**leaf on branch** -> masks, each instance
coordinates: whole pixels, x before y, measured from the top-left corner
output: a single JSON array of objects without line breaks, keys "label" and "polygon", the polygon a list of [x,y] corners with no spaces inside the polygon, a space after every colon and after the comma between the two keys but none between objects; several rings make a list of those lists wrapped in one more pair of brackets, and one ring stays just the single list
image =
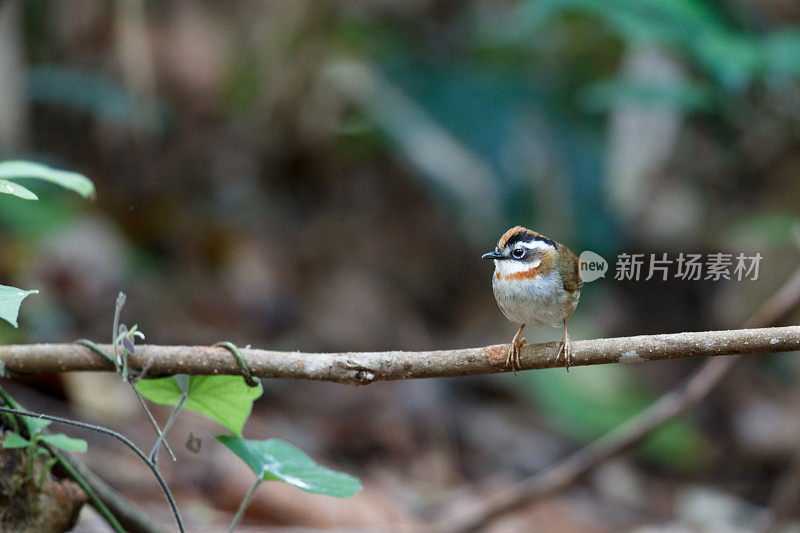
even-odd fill
[{"label": "leaf on branch", "polygon": [[190,376],[187,374],[181,374],[173,376],[173,377],[179,388],[182,394],[188,393],[190,382]]},{"label": "leaf on branch", "polygon": [[[0,162],[0,180],[38,179],[55,184],[78,193],[85,198],[95,198],[95,188],[91,180],[78,173],[54,169],[42,164],[25,161],[15,160]],[[36,199],[34,194],[22,188],[34,197],[29,199]]]},{"label": "leaf on branch", "polygon": [[21,417],[26,427],[29,435],[32,436],[42,431],[46,427],[52,423],[52,421],[44,419],[27,416],[23,416]]},{"label": "leaf on branch", "polygon": [[87,450],[87,445],[86,440],[69,437],[64,434],[54,434],[50,435],[42,435],[39,440],[65,451],[85,453]]},{"label": "leaf on branch", "polygon": [[20,306],[23,300],[30,294],[37,294],[39,290],[24,290],[8,286],[0,285],[0,319],[5,320],[15,327],[18,327],[17,320]]},{"label": "leaf on branch", "polygon": [[358,479],[348,474],[332,470],[317,464],[313,459],[297,448],[279,439],[259,440],[248,440],[228,435],[217,435],[215,438],[227,447],[247,464],[255,474],[265,480],[275,480],[284,482],[307,492],[343,498],[348,498],[356,494],[363,487]]},{"label": "leaf on branch", "polygon": [[[188,378],[187,399],[183,406],[210,418],[216,421],[237,435],[241,435],[242,428],[252,409],[252,402],[263,394],[263,386],[249,387],[241,376],[230,376],[226,375],[208,376],[193,375]],[[164,378],[139,380],[136,385],[138,390],[149,400],[159,404],[176,405],[182,396],[181,387],[176,380],[177,376]]]},{"label": "leaf on branch", "polygon": [[0,179],[0,193],[9,194],[23,199],[32,200],[38,200],[38,196],[31,191],[21,185],[15,183],[4,179]]},{"label": "leaf on branch", "polygon": [[29,440],[14,432],[7,432],[5,436],[2,447],[7,449],[12,448],[22,448],[26,447],[31,444]]}]

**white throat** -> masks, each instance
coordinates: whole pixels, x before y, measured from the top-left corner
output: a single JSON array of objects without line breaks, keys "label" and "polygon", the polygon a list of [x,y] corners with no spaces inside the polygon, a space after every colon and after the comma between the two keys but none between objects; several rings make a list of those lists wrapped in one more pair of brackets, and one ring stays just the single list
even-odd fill
[{"label": "white throat", "polygon": [[521,272],[536,268],[541,264],[541,258],[538,258],[530,262],[526,262],[511,260],[494,260],[496,272],[503,276],[507,276],[519,272]]}]

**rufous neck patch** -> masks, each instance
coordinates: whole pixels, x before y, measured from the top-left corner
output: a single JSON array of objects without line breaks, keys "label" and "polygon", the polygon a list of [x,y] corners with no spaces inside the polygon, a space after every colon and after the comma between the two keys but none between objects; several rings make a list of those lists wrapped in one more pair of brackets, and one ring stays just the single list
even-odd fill
[{"label": "rufous neck patch", "polygon": [[531,280],[536,278],[539,274],[539,269],[538,267],[503,275],[496,271],[496,280]]}]

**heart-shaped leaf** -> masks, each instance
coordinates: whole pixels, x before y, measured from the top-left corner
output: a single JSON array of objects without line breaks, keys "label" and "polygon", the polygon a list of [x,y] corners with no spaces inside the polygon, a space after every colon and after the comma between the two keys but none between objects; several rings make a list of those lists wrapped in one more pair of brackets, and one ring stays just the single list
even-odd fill
[{"label": "heart-shaped leaf", "polygon": [[42,435],[39,439],[43,442],[47,443],[53,446],[66,451],[86,453],[87,449],[87,445],[86,441],[82,439],[72,438],[64,434],[54,434],[50,435]]},{"label": "heart-shaped leaf", "polygon": [[41,432],[45,427],[49,426],[53,421],[45,419],[29,416],[23,416],[22,419],[28,431],[28,434],[32,436],[37,434]]},{"label": "heart-shaped leaf", "polygon": [[226,446],[245,462],[255,474],[265,480],[276,480],[285,482],[307,492],[343,498],[349,498],[358,492],[362,487],[358,479],[348,474],[331,470],[318,464],[301,450],[279,439],[259,440],[248,440],[228,435],[217,435],[215,438]]},{"label": "heart-shaped leaf", "polygon": [[[183,406],[206,416],[218,422],[237,435],[241,435],[242,428],[252,409],[252,402],[263,394],[263,386],[249,387],[241,376],[220,375],[212,376],[203,376],[193,375],[188,378],[187,399]],[[136,385],[139,391],[149,400],[159,404],[176,405],[182,396],[181,387],[173,376],[164,378],[139,380]]]},{"label": "heart-shaped leaf", "polygon": [[11,324],[16,328],[18,326],[17,321],[20,306],[22,302],[28,295],[38,293],[38,290],[31,290],[27,291],[12,287],[0,285],[0,318],[5,320]]},{"label": "heart-shaped leaf", "polygon": [[10,448],[21,448],[26,447],[31,444],[29,440],[14,432],[7,432],[5,436],[3,443],[3,448],[9,449]]},{"label": "heart-shaped leaf", "polygon": [[179,388],[182,393],[188,393],[190,381],[190,376],[186,374],[181,374],[173,376],[173,377]]}]

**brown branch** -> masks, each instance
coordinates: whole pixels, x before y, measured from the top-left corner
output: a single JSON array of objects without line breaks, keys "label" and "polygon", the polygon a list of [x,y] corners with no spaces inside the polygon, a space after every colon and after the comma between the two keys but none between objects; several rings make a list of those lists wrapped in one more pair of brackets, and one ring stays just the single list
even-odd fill
[{"label": "brown branch", "polygon": [[[242,349],[241,352],[255,377],[321,380],[357,385],[369,384],[375,381],[488,374],[508,371],[505,365],[508,344],[476,348],[419,352],[309,353]],[[572,341],[572,366],[682,358],[782,352],[800,350],[800,325],[778,328],[697,332]],[[237,374],[241,371],[235,359],[226,348],[219,347],[142,345],[129,361],[133,369],[147,368],[148,375],[192,374],[196,375]],[[83,345],[74,344],[0,345],[0,358],[8,371],[21,375],[54,372],[114,370],[112,364]],[[563,366],[563,361],[556,361],[559,342],[523,346],[520,360],[522,369],[537,369]],[[101,347],[110,352],[110,345]]]},{"label": "brown branch", "polygon": [[147,513],[133,504],[98,476],[72,454],[58,452],[61,460],[67,462],[87,483],[117,519],[128,533],[163,533],[167,531],[160,525],[155,523]]},{"label": "brown branch", "polygon": [[[641,442],[663,425],[694,407],[722,380],[738,359],[734,358],[716,358],[707,360],[682,384],[665,394],[649,407],[623,424],[553,466],[534,476],[512,486],[471,508],[469,512],[447,517],[441,523],[438,530],[452,532],[467,532],[480,530],[499,517],[514,511],[566,488],[606,461]],[[778,323],[800,304],[800,267],[745,323],[745,327],[761,327]]]},{"label": "brown branch", "polygon": [[500,516],[510,513],[548,496],[555,494],[571,485],[599,465],[637,444],[663,425],[697,404],[725,374],[735,359],[710,359],[682,385],[666,394],[646,409],[600,438],[540,473],[490,496],[478,506],[459,516],[445,519],[440,531],[457,532],[467,532],[478,531]]},{"label": "brown branch", "polygon": [[[469,531],[479,529],[495,518],[569,486],[599,464],[639,442],[665,423],[681,414],[705,397],[733,365],[735,358],[714,358],[706,361],[683,385],[668,393],[639,415],[546,471],[495,496],[466,516],[440,523],[442,531]],[[479,348],[422,352],[390,352],[321,354],[243,349],[242,353],[255,376],[266,377],[323,380],[356,385],[385,380],[488,374],[509,371],[504,366],[507,344]],[[578,341],[572,342],[574,366],[690,357],[700,357],[792,351],[800,349],[800,326],[793,327],[686,333]],[[0,359],[8,372],[26,375],[49,372],[114,370],[111,363],[81,344],[0,346]],[[133,369],[148,368],[149,375],[190,374],[240,374],[238,364],[225,347],[145,346],[137,347],[137,355],[129,360]],[[800,302],[800,272],[799,268],[797,273],[744,324],[751,327],[776,323]],[[523,370],[563,366],[555,362],[557,342],[522,347],[521,364]]]}]

